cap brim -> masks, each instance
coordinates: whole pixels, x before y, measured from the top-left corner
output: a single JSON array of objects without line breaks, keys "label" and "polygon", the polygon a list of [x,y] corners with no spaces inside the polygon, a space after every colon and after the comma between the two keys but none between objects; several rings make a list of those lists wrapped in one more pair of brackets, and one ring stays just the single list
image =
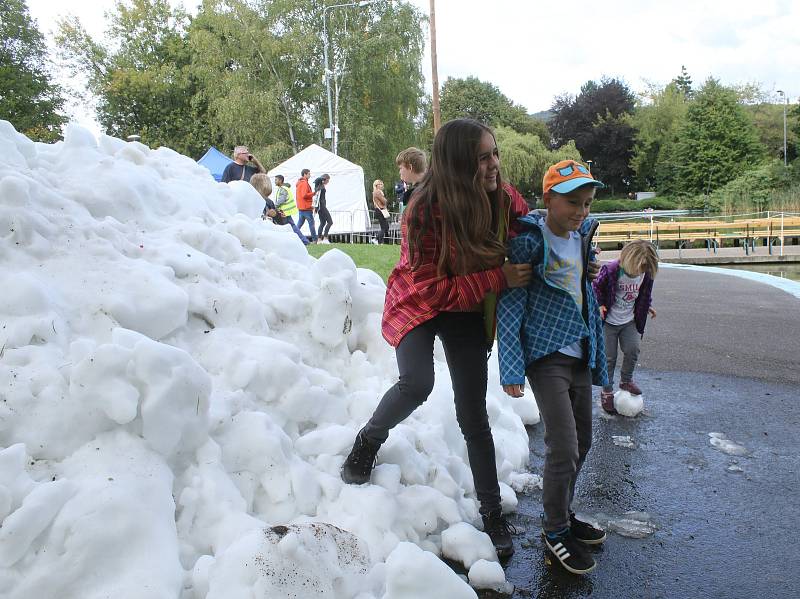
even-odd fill
[{"label": "cap brim", "polygon": [[558,193],[568,193],[584,185],[592,185],[599,189],[606,187],[602,182],[588,177],[578,177],[563,182],[553,186],[549,189]]}]

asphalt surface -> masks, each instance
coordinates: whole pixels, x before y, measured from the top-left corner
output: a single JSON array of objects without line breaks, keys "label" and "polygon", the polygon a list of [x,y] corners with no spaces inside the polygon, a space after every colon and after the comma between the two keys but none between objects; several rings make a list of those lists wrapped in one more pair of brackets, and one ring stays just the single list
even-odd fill
[{"label": "asphalt surface", "polygon": [[[572,575],[550,560],[540,537],[541,492],[521,496],[518,512],[510,518],[520,531],[515,537],[516,554],[505,563],[507,580],[515,585],[514,598],[693,598],[732,599],[759,597],[794,599],[800,596],[800,552],[796,533],[800,517],[800,345],[800,300],[773,287],[728,276],[665,268],[658,273],[654,295],[658,318],[648,324],[636,377],[644,392],[645,411],[635,418],[605,415],[596,404],[593,447],[578,483],[574,508],[578,513],[606,524],[629,511],[643,512],[656,531],[640,539],[609,532],[607,541],[593,552],[598,565],[594,571],[583,577]],[[544,452],[542,424],[529,428],[532,472],[541,474]],[[745,448],[745,455],[729,455],[712,446],[709,433],[717,433]],[[613,436],[631,436],[633,448],[615,445]],[[500,597],[493,592],[480,592],[482,598]]]}]

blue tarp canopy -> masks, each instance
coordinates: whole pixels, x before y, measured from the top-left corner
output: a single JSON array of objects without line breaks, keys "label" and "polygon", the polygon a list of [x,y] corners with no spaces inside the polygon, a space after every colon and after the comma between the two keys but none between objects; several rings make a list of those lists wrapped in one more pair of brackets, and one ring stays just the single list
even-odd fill
[{"label": "blue tarp canopy", "polygon": [[197,162],[208,169],[216,181],[220,181],[224,170],[227,165],[233,160],[212,146]]}]

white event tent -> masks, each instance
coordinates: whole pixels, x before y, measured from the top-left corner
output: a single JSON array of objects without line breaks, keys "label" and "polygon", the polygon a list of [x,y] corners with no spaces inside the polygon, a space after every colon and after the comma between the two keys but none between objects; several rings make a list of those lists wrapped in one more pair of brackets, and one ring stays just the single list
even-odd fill
[{"label": "white event tent", "polygon": [[318,177],[327,173],[331,178],[326,191],[327,207],[333,218],[332,234],[353,232],[362,233],[368,230],[371,224],[366,197],[363,169],[358,165],[338,156],[316,144],[312,144],[268,172],[271,178],[279,174],[284,176],[285,182],[291,184],[293,192],[296,196],[296,183],[300,176],[301,170],[308,168],[311,172],[310,185]]}]

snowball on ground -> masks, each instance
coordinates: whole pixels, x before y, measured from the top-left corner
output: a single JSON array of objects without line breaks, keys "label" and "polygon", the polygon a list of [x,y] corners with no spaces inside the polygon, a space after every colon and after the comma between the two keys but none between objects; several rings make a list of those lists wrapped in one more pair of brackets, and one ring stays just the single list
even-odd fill
[{"label": "snowball on ground", "polygon": [[629,417],[635,417],[644,410],[643,395],[631,395],[628,391],[618,390],[614,395],[614,407],[621,415]]},{"label": "snowball on ground", "polygon": [[[217,184],[203,166],[166,148],[156,150],[67,126],[64,141],[50,145],[33,143],[0,120],[0,396],[0,595],[11,599],[77,597],[249,597],[254,588],[271,596],[309,597],[308,580],[328,598],[421,597],[413,588],[453,588],[448,597],[474,597],[474,592],[437,559],[445,529],[460,523],[479,524],[478,507],[463,438],[456,421],[449,376],[440,343],[435,354],[436,384],[430,399],[392,433],[381,451],[372,485],[350,486],[342,483],[339,470],[356,434],[397,376],[396,357],[379,333],[385,288],[380,278],[335,249],[315,261],[291,230],[259,219],[264,202],[248,183]],[[533,401],[512,400],[501,391],[496,360],[490,360],[488,406],[505,509],[513,509],[529,454],[525,426],[539,420]]]}]

